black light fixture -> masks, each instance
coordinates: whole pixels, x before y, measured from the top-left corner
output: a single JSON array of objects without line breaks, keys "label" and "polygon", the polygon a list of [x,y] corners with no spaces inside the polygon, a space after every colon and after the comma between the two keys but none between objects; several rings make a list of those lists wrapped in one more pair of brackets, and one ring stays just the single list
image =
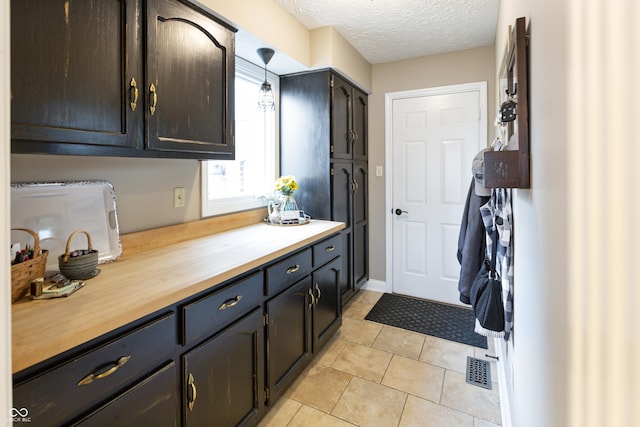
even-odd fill
[{"label": "black light fixture", "polygon": [[264,112],[270,112],[275,110],[275,103],[274,96],[271,85],[267,80],[267,65],[273,56],[274,54],[274,50],[267,48],[261,48],[257,50],[257,55],[261,58],[265,65],[265,79],[261,87],[259,92],[258,109]]}]

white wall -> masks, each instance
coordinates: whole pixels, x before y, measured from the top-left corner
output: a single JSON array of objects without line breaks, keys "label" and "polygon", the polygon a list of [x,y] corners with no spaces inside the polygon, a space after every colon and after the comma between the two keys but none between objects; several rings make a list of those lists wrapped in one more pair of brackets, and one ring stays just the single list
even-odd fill
[{"label": "white wall", "polygon": [[638,127],[640,88],[632,83],[640,73],[640,32],[637,26],[640,10],[636,0],[597,1],[513,0],[501,3],[496,47],[497,61],[502,53],[507,29],[517,17],[524,16],[530,21],[530,98],[532,186],[530,190],[517,190],[514,199],[515,243],[515,348],[510,357],[513,368],[512,414],[514,427],[621,426],[640,425],[640,411],[638,405],[640,370],[638,290],[637,243],[640,239],[638,217],[640,212]]}]

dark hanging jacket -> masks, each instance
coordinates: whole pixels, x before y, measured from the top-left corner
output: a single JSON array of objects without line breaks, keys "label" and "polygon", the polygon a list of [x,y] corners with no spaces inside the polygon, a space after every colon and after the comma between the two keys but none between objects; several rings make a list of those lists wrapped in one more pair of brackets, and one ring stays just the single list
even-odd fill
[{"label": "dark hanging jacket", "polygon": [[475,182],[472,178],[466,201],[460,228],[458,243],[457,258],[461,266],[460,276],[458,285],[458,289],[460,293],[460,301],[466,304],[470,304],[470,290],[472,282],[480,268],[485,257],[485,228],[479,208],[488,202],[489,197],[479,196],[475,194]]}]

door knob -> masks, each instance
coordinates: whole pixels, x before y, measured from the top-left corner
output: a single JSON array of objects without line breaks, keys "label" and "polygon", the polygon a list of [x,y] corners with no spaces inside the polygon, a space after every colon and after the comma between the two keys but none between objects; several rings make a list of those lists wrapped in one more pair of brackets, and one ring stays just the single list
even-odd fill
[{"label": "door knob", "polygon": [[402,210],[398,208],[399,209],[395,209],[395,214],[399,216],[403,213],[408,213],[408,211]]}]

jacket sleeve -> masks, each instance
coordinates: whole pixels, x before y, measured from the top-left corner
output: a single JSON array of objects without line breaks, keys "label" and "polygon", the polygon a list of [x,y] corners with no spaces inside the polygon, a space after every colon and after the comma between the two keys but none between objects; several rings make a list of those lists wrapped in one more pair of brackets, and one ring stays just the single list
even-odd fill
[{"label": "jacket sleeve", "polygon": [[489,201],[489,197],[477,196],[474,190],[474,180],[472,179],[467,197],[460,227],[458,243],[457,257],[461,267],[458,288],[460,295],[460,301],[466,304],[470,304],[470,291],[471,285],[485,258],[485,230],[480,211],[480,207]]}]

